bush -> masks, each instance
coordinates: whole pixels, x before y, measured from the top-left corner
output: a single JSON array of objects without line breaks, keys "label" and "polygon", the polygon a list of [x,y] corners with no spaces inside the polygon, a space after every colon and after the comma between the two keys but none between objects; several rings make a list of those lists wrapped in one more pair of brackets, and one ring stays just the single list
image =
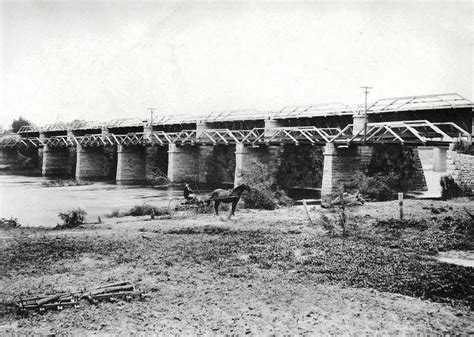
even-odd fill
[{"label": "bush", "polygon": [[57,215],[64,221],[62,225],[58,224],[56,228],[73,228],[77,227],[85,222],[85,217],[88,213],[86,211],[80,208],[78,208],[65,212],[66,213],[61,212]]},{"label": "bush", "polygon": [[109,218],[120,217],[123,215],[121,214],[119,209],[114,209],[111,213],[104,215]]},{"label": "bush", "polygon": [[247,192],[242,195],[242,200],[244,201],[245,207],[250,208],[273,210],[281,206],[288,206],[292,205],[292,201],[283,190],[279,189],[276,184],[271,184],[270,181],[268,172],[265,166],[259,162],[255,162],[253,166],[254,169],[250,172],[243,172],[243,181],[249,185],[252,190]]},{"label": "bush", "polygon": [[246,193],[242,198],[245,204],[245,207],[250,208],[273,210],[277,208],[277,203],[273,196],[271,189],[260,187],[258,188],[252,187],[252,190]]},{"label": "bush", "polygon": [[440,183],[442,190],[441,195],[444,200],[457,197],[466,196],[470,195],[470,190],[468,187],[457,184],[453,177],[451,175],[441,176]]},{"label": "bush", "polygon": [[400,191],[402,187],[398,184],[400,177],[394,171],[387,174],[377,173],[370,177],[359,171],[354,177],[350,183],[344,186],[344,190],[351,192],[359,191],[363,198],[368,200],[381,201],[391,200],[395,191]]},{"label": "bush", "polygon": [[18,221],[17,218],[12,218],[8,219],[4,218],[1,218],[0,221],[0,228],[4,229],[8,229],[21,227],[21,225]]},{"label": "bush", "polygon": [[471,142],[464,141],[462,140],[458,140],[455,144],[454,142],[453,150],[459,153],[464,154],[474,155],[474,144]]},{"label": "bush", "polygon": [[124,214],[126,216],[138,216],[153,215],[151,214],[158,215],[156,216],[166,214],[166,211],[150,205],[146,204],[141,204],[143,205],[137,205]]}]

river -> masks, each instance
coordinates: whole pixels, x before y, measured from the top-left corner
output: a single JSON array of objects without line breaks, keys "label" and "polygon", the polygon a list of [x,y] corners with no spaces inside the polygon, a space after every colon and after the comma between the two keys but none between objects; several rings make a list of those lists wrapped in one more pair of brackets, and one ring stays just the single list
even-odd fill
[{"label": "river", "polygon": [[[170,197],[182,195],[183,186],[159,187],[118,185],[113,182],[95,182],[90,185],[78,186],[48,187],[44,185],[48,178],[33,176],[7,175],[0,174],[0,218],[17,218],[22,226],[40,226],[51,227],[61,222],[57,213],[80,207],[87,212],[87,221],[92,222],[115,210],[126,211],[137,205],[148,204],[159,207],[167,207]],[[415,197],[440,197],[440,191],[439,178],[442,174],[425,168],[425,175],[429,190],[419,194]],[[297,189],[289,191],[289,195],[294,199],[312,199],[319,198],[319,189]],[[204,194],[210,191],[205,187],[201,187],[200,193]],[[192,186],[197,191],[196,187]]]},{"label": "river", "polygon": [[95,182],[91,185],[77,186],[47,187],[42,184],[48,180],[42,177],[21,176],[15,175],[0,175],[0,218],[16,218],[24,226],[42,226],[49,227],[61,222],[58,216],[59,212],[80,207],[87,212],[87,220],[91,222],[96,221],[98,216],[102,217],[117,209],[124,211],[131,209],[134,205],[148,204],[160,207],[166,207],[171,197],[182,195],[182,186],[163,188],[140,186],[117,185],[113,183],[101,182]]}]

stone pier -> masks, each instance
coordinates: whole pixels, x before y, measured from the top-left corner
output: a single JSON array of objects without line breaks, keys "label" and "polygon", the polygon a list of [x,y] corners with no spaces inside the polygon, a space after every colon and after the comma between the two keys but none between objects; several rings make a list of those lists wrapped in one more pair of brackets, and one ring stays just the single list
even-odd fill
[{"label": "stone pier", "polygon": [[76,160],[76,153],[75,148],[65,147],[56,147],[52,148],[48,145],[44,145],[42,152],[42,175],[48,177],[73,177],[75,172]]},{"label": "stone pier", "polygon": [[323,179],[322,177],[321,195],[323,203],[329,197],[343,189],[344,185],[350,183],[357,172],[363,170],[369,164],[372,152],[372,149],[368,146],[353,146],[337,148],[333,143],[327,143],[324,152]]},{"label": "stone pier", "polygon": [[235,158],[235,171],[234,186],[237,186],[242,183],[244,178],[247,173],[251,173],[258,176],[263,175],[268,178],[268,182],[272,183],[276,183],[276,174],[278,170],[280,146],[262,146],[256,147],[246,146],[240,143],[236,145]]},{"label": "stone pier", "polygon": [[129,146],[117,145],[117,161],[116,182],[125,184],[130,183],[143,183],[146,178],[146,152],[144,147],[140,146]]},{"label": "stone pier", "polygon": [[195,146],[179,146],[175,144],[170,144],[168,152],[168,177],[173,183],[193,182],[197,182],[199,179],[199,147]]}]

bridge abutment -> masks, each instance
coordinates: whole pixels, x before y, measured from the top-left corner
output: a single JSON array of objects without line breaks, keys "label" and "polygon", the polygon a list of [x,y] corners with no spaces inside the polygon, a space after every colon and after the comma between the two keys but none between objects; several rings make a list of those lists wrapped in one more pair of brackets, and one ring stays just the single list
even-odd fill
[{"label": "bridge abutment", "polygon": [[120,184],[133,183],[140,183],[145,181],[146,177],[146,155],[145,148],[141,146],[129,146],[117,145],[117,159],[116,182]]},{"label": "bridge abutment", "polygon": [[179,146],[175,144],[170,144],[168,152],[168,177],[173,183],[191,182],[198,181],[199,177],[199,147],[195,146]]}]

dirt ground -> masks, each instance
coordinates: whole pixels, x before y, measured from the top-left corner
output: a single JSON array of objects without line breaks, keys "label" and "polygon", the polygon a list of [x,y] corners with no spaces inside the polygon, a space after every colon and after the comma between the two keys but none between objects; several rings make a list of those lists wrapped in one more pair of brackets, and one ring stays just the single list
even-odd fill
[{"label": "dirt ground", "polygon": [[[322,209],[318,206],[310,206],[311,226],[302,205],[274,211],[238,210],[237,216],[227,220],[225,216],[203,215],[188,219],[111,218],[100,224],[89,224],[75,230],[18,229],[0,230],[0,247],[3,257],[1,266],[6,269],[0,275],[0,302],[10,302],[18,295],[37,294],[50,294],[61,291],[74,291],[116,281],[131,281],[148,294],[145,300],[112,303],[102,302],[95,306],[83,301],[80,307],[35,314],[22,318],[5,310],[0,313],[0,334],[27,333],[55,334],[59,333],[115,335],[120,333],[171,334],[339,334],[383,333],[388,335],[445,333],[454,334],[474,334],[474,313],[469,309],[369,288],[351,287],[344,283],[320,281],[319,277],[302,275],[302,267],[310,256],[318,255],[318,247],[299,244],[318,238],[320,244],[330,239],[320,222]],[[444,209],[449,216],[463,213],[465,208],[474,214],[474,204],[468,200],[458,200],[454,202],[405,200],[405,215],[406,219],[420,219],[439,216],[433,210]],[[371,203],[348,210],[348,221],[357,222],[359,228],[372,226],[376,221],[398,217],[398,201]],[[255,258],[259,253],[269,256],[267,266]],[[17,252],[11,248],[24,249],[24,255]]]}]

